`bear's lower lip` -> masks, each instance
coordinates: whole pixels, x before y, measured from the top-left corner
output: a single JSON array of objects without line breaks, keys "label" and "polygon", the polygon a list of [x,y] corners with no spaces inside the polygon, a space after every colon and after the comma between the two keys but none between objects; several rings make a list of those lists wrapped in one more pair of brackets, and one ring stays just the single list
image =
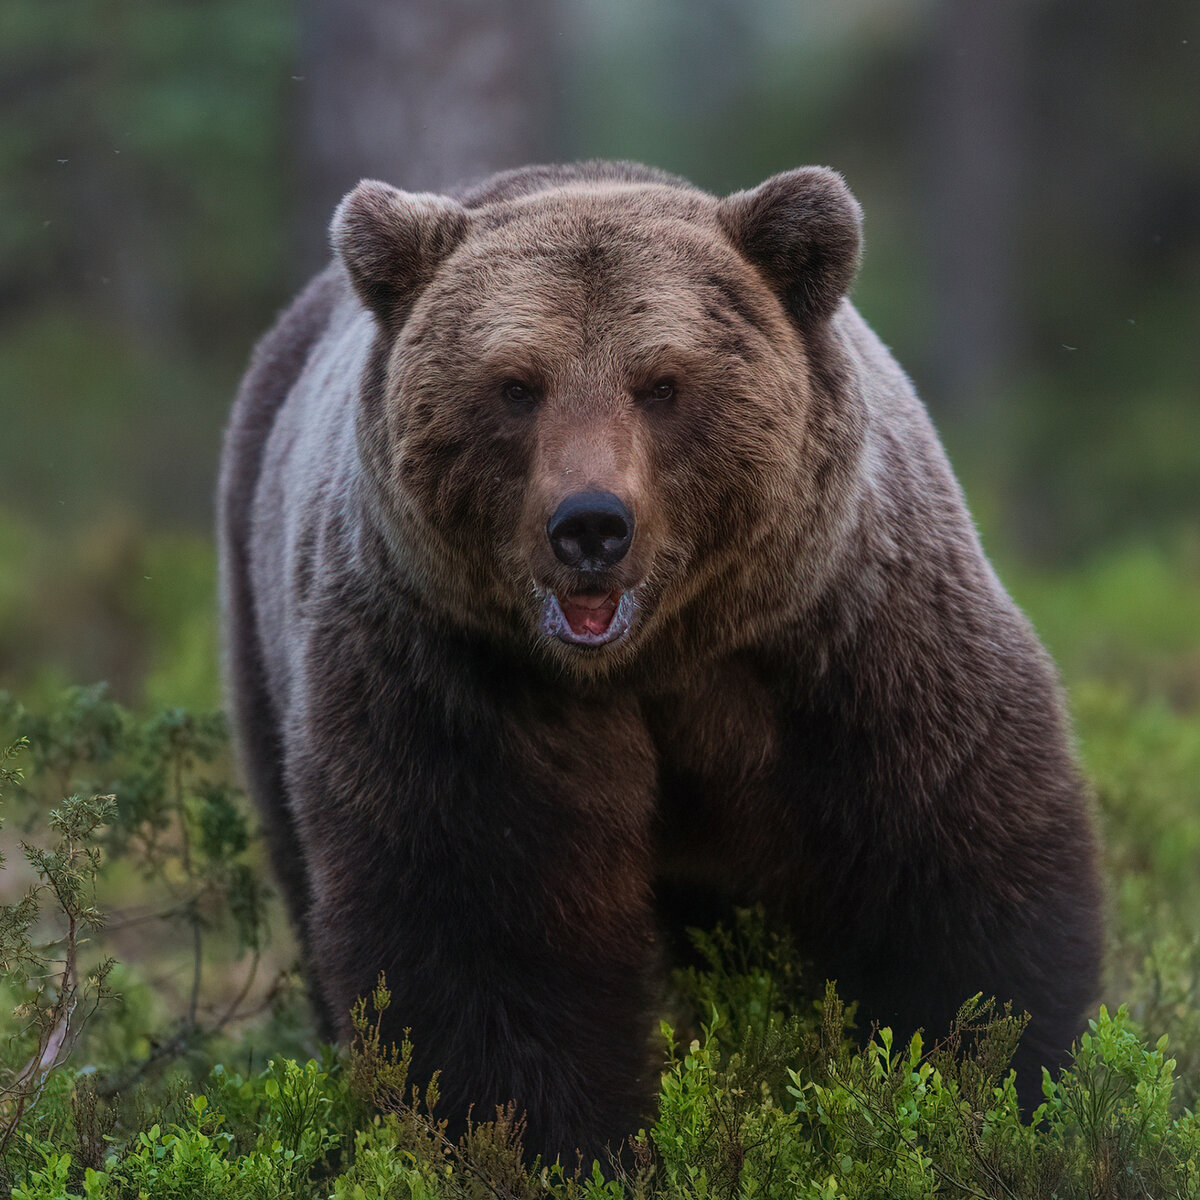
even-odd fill
[{"label": "bear's lower lip", "polygon": [[542,633],[572,645],[599,646],[608,644],[623,636],[630,628],[633,612],[633,602],[628,592],[615,591],[608,594],[568,594],[560,598],[548,590],[543,603],[539,626]]}]

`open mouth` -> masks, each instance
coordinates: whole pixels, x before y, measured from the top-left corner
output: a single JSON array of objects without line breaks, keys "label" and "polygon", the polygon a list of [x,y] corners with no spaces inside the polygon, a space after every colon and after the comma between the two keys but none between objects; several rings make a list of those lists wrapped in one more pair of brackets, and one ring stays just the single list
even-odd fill
[{"label": "open mouth", "polygon": [[633,614],[633,602],[628,592],[614,591],[610,593],[582,593],[566,594],[560,597],[551,592],[546,592],[539,623],[541,632],[569,644],[585,646],[602,646],[617,640],[629,631]]}]

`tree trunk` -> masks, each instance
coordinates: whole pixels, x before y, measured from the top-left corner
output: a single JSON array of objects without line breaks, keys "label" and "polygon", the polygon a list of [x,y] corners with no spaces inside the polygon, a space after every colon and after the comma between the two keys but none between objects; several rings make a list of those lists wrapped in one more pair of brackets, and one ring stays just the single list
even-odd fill
[{"label": "tree trunk", "polygon": [[945,408],[969,420],[980,419],[1019,359],[1023,339],[1018,284],[1026,139],[1024,102],[1029,51],[1027,0],[945,0],[935,14],[937,28],[929,63],[925,122],[928,241],[933,256],[935,332],[935,387]]},{"label": "tree trunk", "polygon": [[553,157],[558,145],[555,64],[558,60],[551,0],[306,0],[302,5],[298,81],[300,258],[309,269],[327,256],[324,232],[337,200],[362,177],[376,177],[409,191],[438,190],[506,168]]}]

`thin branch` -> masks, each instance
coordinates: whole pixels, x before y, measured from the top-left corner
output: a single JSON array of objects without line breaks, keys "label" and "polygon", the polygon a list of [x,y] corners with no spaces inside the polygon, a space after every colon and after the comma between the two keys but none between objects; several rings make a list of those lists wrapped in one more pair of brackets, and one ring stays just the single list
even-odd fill
[{"label": "thin branch", "polygon": [[215,1022],[210,1025],[181,1023],[176,1032],[165,1040],[152,1046],[149,1053],[119,1074],[99,1084],[96,1088],[96,1095],[106,1098],[124,1091],[137,1082],[156,1066],[182,1056],[195,1046],[223,1031],[228,1025],[252,1018],[269,1009],[280,993],[287,972],[280,972],[262,999],[250,1008],[238,1010],[249,992],[257,970],[259,955],[256,951],[249,978],[243,985],[234,1001]]}]

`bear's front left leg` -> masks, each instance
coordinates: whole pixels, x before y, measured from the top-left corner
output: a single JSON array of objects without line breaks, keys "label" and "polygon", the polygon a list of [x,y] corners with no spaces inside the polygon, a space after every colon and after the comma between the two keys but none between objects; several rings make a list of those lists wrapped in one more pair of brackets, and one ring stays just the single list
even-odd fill
[{"label": "bear's front left leg", "polygon": [[411,1029],[415,1081],[441,1071],[439,1113],[460,1131],[469,1112],[482,1121],[511,1100],[527,1114],[526,1150],[572,1161],[576,1148],[592,1155],[636,1130],[650,1106],[652,1078],[649,1036],[660,965],[649,888],[655,767],[652,750],[635,709],[614,703],[526,693],[507,680],[503,697],[398,687],[392,679],[385,710],[372,708],[359,688],[354,721],[333,706],[305,721],[309,737],[296,739],[288,773],[314,890],[309,926],[317,988],[347,1036],[349,1007],[385,973],[393,998],[384,1026],[390,1040]]}]

